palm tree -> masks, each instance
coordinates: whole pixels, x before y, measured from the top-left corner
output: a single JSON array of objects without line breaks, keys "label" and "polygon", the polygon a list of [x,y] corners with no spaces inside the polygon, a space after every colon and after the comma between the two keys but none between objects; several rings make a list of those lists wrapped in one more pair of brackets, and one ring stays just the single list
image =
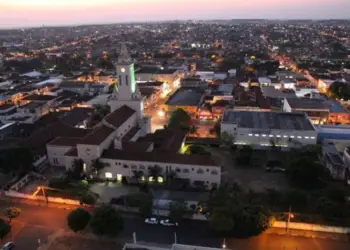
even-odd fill
[{"label": "palm tree", "polygon": [[171,170],[166,173],[167,182],[170,183],[177,177],[177,173],[175,171]]},{"label": "palm tree", "polygon": [[98,159],[96,159],[92,161],[92,167],[94,170],[97,175],[99,171],[105,167],[105,165]]},{"label": "palm tree", "polygon": [[162,168],[156,165],[152,167],[149,167],[148,171],[148,175],[154,179],[157,184],[158,182],[158,177],[162,177],[161,172],[162,174]]},{"label": "palm tree", "polygon": [[135,170],[132,171],[134,176],[133,176],[138,182],[142,177],[144,173],[142,172],[144,171],[139,170],[141,171]]}]

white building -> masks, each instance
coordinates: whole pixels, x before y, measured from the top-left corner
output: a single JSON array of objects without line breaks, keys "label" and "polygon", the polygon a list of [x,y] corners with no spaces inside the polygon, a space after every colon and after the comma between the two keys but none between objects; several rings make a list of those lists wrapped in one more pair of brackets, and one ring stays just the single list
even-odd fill
[{"label": "white building", "polygon": [[242,145],[252,145],[256,147],[263,146],[271,146],[272,140],[275,145],[283,147],[299,147],[303,145],[315,145],[317,138],[317,132],[310,121],[304,113],[290,113],[270,112],[248,111],[225,110],[221,125],[221,132],[226,132],[230,134],[234,137],[235,144]]},{"label": "white building", "polygon": [[161,130],[151,135],[150,118],[145,116],[143,112],[143,102],[139,94],[135,80],[133,64],[124,48],[121,53],[117,67],[119,82],[118,92],[113,94],[109,102],[112,112],[106,116],[99,125],[83,138],[57,138],[47,144],[48,159],[51,166],[60,166],[70,169],[77,158],[83,160],[87,173],[91,170],[92,162],[97,159],[105,165],[104,169],[100,171],[101,178],[120,180],[124,177],[133,177],[135,171],[142,172],[144,178],[153,181],[152,177],[148,176],[148,169],[158,165],[161,170],[160,182],[170,172],[176,172],[177,178],[186,179],[191,183],[200,182],[209,187],[213,185],[220,186],[221,174],[221,168],[214,163],[210,156],[204,156],[184,155],[179,153],[185,138],[185,133],[181,131],[167,130]]}]

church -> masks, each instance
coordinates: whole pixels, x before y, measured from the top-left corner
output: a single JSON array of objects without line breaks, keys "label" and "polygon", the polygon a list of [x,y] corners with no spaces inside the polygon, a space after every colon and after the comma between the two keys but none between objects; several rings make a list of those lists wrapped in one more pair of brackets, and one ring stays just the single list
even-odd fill
[{"label": "church", "polygon": [[133,178],[136,174],[141,175],[143,180],[154,181],[152,176],[148,174],[150,169],[155,166],[160,167],[161,173],[157,181],[161,182],[170,173],[174,173],[176,177],[192,183],[200,183],[209,187],[220,185],[221,177],[221,168],[208,156],[184,155],[180,153],[187,134],[180,130],[161,129],[151,133],[151,118],[144,114],[143,102],[135,78],[134,66],[125,46],[122,45],[116,68],[118,80],[118,84],[110,98],[108,103],[112,111],[90,132],[82,138],[74,137],[58,137],[48,143],[46,147],[50,166],[64,167],[69,170],[77,159],[81,159],[84,163],[84,170],[88,174],[92,172],[92,166],[94,161],[98,160],[104,167],[99,173],[100,177],[104,179],[120,181],[124,178]]}]

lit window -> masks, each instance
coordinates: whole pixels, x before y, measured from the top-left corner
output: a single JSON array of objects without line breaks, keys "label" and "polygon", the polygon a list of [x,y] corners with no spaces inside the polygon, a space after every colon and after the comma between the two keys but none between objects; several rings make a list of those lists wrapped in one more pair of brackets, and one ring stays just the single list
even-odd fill
[{"label": "lit window", "polygon": [[276,137],[280,138],[282,136],[280,135],[276,135]]},{"label": "lit window", "polygon": [[267,135],[266,134],[262,134],[262,137],[266,137]]},{"label": "lit window", "polygon": [[286,135],[282,136],[285,138],[288,138],[288,136]]},{"label": "lit window", "polygon": [[315,139],[315,137],[311,137],[311,139]]},{"label": "lit window", "polygon": [[299,139],[303,138],[301,136],[297,136],[298,140]]},{"label": "lit window", "polygon": [[274,135],[270,134],[269,137],[274,137]]},{"label": "lit window", "polygon": [[309,139],[310,137],[309,136],[305,136],[305,139]]},{"label": "lit window", "polygon": [[253,134],[248,134],[248,136],[253,136]]},{"label": "lit window", "polygon": [[295,138],[295,136],[290,136],[290,138]]},{"label": "lit window", "polygon": [[259,134],[255,134],[256,137],[259,137]]},{"label": "lit window", "polygon": [[121,174],[117,174],[117,181],[121,181],[122,179],[122,175]]},{"label": "lit window", "polygon": [[105,174],[105,178],[109,179],[113,178],[113,176],[111,172],[106,172]]},{"label": "lit window", "polygon": [[157,177],[158,183],[163,183],[163,177],[159,177],[161,176]]}]

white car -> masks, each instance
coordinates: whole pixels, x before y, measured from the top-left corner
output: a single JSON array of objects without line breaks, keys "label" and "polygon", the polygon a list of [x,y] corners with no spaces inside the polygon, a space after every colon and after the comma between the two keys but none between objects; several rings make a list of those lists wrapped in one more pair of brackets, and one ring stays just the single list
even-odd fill
[{"label": "white car", "polygon": [[145,221],[146,224],[158,224],[159,222],[157,218],[152,217],[150,218],[146,218]]},{"label": "white car", "polygon": [[166,226],[172,226],[177,227],[178,225],[179,224],[168,219],[164,219],[166,220],[161,220],[160,223],[161,225]]},{"label": "white car", "polygon": [[15,246],[13,242],[7,242],[6,245],[5,243],[1,249],[4,250],[12,250],[10,249],[14,248],[14,246]]}]

